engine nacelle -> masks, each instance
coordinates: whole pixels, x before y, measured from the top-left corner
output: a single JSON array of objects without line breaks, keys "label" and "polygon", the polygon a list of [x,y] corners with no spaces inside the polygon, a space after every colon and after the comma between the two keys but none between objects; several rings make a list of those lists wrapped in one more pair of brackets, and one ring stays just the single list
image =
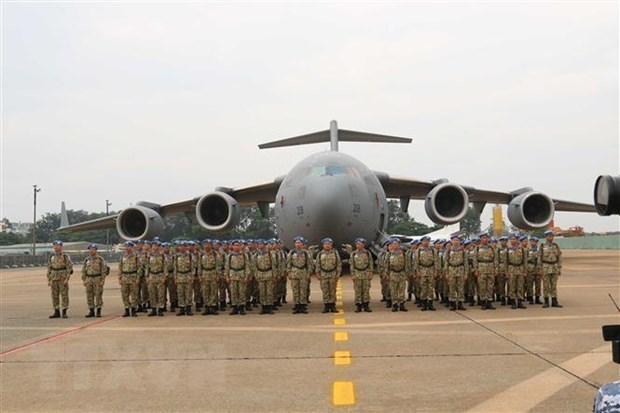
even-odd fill
[{"label": "engine nacelle", "polygon": [[164,223],[162,217],[155,210],[141,206],[135,206],[124,209],[118,216],[116,226],[119,234],[123,239],[134,241],[144,239],[149,239],[159,235],[164,230]]},{"label": "engine nacelle", "polygon": [[594,202],[598,214],[603,216],[616,215],[620,215],[620,176],[601,175],[597,178],[594,189]]},{"label": "engine nacelle", "polygon": [[513,225],[519,228],[528,230],[546,228],[553,219],[555,211],[554,203],[550,197],[540,192],[531,191],[522,194],[514,198],[508,206],[507,214],[510,221]]},{"label": "engine nacelle", "polygon": [[224,231],[231,229],[238,225],[240,220],[240,208],[237,201],[229,195],[223,192],[216,191],[205,195],[200,198],[196,206],[196,216],[200,225],[209,231],[215,232]]},{"label": "engine nacelle", "polygon": [[450,225],[461,221],[465,216],[468,210],[469,198],[465,190],[459,185],[451,183],[441,183],[433,188],[426,196],[425,205],[425,210],[427,215],[434,223],[444,225]]}]

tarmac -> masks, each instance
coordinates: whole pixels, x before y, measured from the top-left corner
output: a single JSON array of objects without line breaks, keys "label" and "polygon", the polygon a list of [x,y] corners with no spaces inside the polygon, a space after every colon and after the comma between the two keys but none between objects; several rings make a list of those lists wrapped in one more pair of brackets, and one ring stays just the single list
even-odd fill
[{"label": "tarmac", "polygon": [[245,316],[209,316],[177,317],[168,312],[164,317],[121,318],[122,306],[115,268],[105,285],[103,318],[84,318],[88,307],[78,265],[71,281],[69,319],[49,319],[51,300],[43,268],[1,270],[0,412],[47,411],[97,411],[320,412],[590,412],[597,387],[620,378],[620,367],[612,362],[611,345],[602,339],[601,325],[620,324],[620,314],[607,294],[620,301],[620,251],[564,251],[564,270],[559,282],[559,302],[565,307],[544,309],[539,305],[528,305],[526,311],[500,307],[495,312],[467,306],[467,311],[451,312],[439,304],[437,312],[422,312],[408,301],[409,312],[392,313],[381,304],[378,278],[373,280],[371,313],[354,313],[352,279],[343,276],[339,290],[339,314],[323,314],[318,281],[313,280],[310,315],[292,315],[290,302],[274,315],[258,315],[257,308]]}]

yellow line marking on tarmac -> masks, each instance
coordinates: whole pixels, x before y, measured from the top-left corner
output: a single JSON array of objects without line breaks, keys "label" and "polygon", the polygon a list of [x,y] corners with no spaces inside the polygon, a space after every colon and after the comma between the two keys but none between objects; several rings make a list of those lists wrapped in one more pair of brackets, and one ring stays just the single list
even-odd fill
[{"label": "yellow line marking on tarmac", "polygon": [[350,365],[351,363],[351,355],[349,351],[336,351],[334,354],[334,364],[337,365]]},{"label": "yellow line marking on tarmac", "polygon": [[[473,412],[500,412],[529,411],[564,388],[579,382],[577,378],[555,367],[551,367],[537,375],[496,394],[468,411]],[[610,346],[604,345],[589,352],[578,356],[559,365],[579,377],[586,377],[611,361],[607,350]]]},{"label": "yellow line marking on tarmac", "polygon": [[336,406],[340,406],[355,405],[355,399],[354,386],[353,382],[337,381],[333,383],[333,404]]},{"label": "yellow line marking on tarmac", "polygon": [[338,342],[348,341],[348,333],[346,332],[335,332],[334,335],[334,339],[337,343]]},{"label": "yellow line marking on tarmac", "polygon": [[337,313],[335,314],[344,314],[345,312],[346,311],[342,308],[338,308],[340,309],[337,309]]},{"label": "yellow line marking on tarmac", "polygon": [[345,325],[346,323],[346,319],[342,318],[335,318],[333,322],[335,326],[336,325]]}]

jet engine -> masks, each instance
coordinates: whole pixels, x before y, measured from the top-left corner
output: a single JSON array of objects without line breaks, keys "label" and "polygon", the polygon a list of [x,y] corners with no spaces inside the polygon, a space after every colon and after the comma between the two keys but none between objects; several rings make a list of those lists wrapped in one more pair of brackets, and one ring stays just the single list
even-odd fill
[{"label": "jet engine", "polygon": [[155,210],[142,206],[134,206],[124,209],[119,215],[116,224],[118,233],[122,238],[133,241],[152,238],[158,235],[163,231],[164,225],[162,217]]},{"label": "jet engine", "polygon": [[507,214],[510,221],[513,225],[521,229],[539,229],[547,227],[553,219],[555,210],[554,204],[551,198],[542,193],[534,191],[528,191],[514,198],[509,204]]},{"label": "jet engine", "polygon": [[598,214],[603,216],[616,215],[620,215],[620,176],[601,175],[597,178],[594,190],[594,198],[596,209]]},{"label": "jet engine", "polygon": [[223,192],[215,191],[202,196],[198,201],[196,208],[196,216],[200,225],[206,229],[213,232],[225,231],[237,226],[240,220],[240,208],[237,201],[229,195]]},{"label": "jet engine", "polygon": [[436,186],[427,194],[425,202],[425,210],[428,217],[437,224],[446,225],[450,225],[461,221],[466,215],[468,208],[469,198],[467,192],[459,185],[445,182]]}]

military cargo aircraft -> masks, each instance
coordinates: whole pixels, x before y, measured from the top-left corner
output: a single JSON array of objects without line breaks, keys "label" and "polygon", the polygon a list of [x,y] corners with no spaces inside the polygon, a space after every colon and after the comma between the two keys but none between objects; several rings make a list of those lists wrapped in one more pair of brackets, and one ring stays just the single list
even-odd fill
[{"label": "military cargo aircraft", "polygon": [[217,187],[214,191],[175,203],[163,205],[150,202],[139,202],[115,215],[59,228],[60,231],[82,231],[116,227],[120,236],[128,240],[148,239],[157,236],[164,228],[163,216],[183,214],[211,232],[225,232],[235,227],[239,222],[240,206],[257,204],[264,218],[269,214],[269,204],[274,204],[276,229],[285,246],[292,247],[294,236],[302,235],[313,245],[326,236],[332,237],[337,244],[349,243],[357,237],[363,237],[377,246],[389,237],[385,232],[388,222],[387,198],[399,199],[402,211],[407,211],[410,199],[423,200],[428,217],[437,224],[452,225],[462,220],[466,215],[470,202],[479,214],[487,203],[508,204],[508,219],[514,226],[524,229],[545,228],[552,220],[556,211],[596,212],[594,205],[558,200],[528,187],[509,192],[482,190],[439,179],[431,181],[394,177],[384,172],[372,171],[356,158],[338,151],[339,141],[352,142],[410,143],[413,139],[340,129],[335,121],[331,121],[330,129],[259,145],[261,149],[330,142],[330,150],[311,155],[301,161],[287,174],[276,178],[271,182],[240,188]]}]

